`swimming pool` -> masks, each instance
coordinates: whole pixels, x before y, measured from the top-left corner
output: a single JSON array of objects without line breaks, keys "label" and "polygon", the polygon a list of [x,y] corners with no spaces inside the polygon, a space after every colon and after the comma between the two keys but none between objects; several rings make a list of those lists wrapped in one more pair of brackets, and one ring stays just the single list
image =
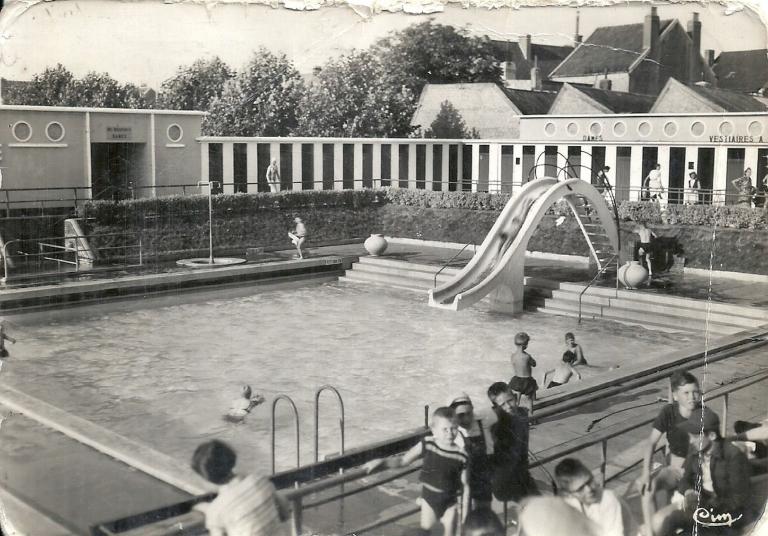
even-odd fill
[{"label": "swimming pool", "polygon": [[[509,357],[516,331],[526,331],[533,337],[528,351],[538,360],[537,378],[561,358],[564,332],[574,331],[594,369],[582,369],[585,375],[595,374],[612,365],[661,355],[689,345],[698,338],[692,334],[664,333],[602,321],[590,321],[578,326],[574,319],[529,312],[517,318],[491,313],[480,307],[457,313],[427,307],[426,296],[397,290],[334,283],[267,292],[250,286],[202,291],[20,315],[10,318],[9,332],[19,340],[3,368],[3,381],[45,401],[185,461],[200,441],[218,436],[237,448],[241,470],[270,470],[270,406],[272,397],[282,392],[294,398],[301,414],[302,462],[312,461],[314,389],[329,382],[340,390],[346,404],[347,448],[386,437],[423,424],[423,405],[443,405],[451,393],[467,391],[478,406],[485,405],[484,391],[493,381],[509,379],[511,372]],[[269,398],[241,425],[226,423],[221,417],[244,382]],[[322,400],[320,456],[338,451],[338,415],[333,397],[325,393]],[[278,419],[278,470],[290,468],[295,459],[291,416],[283,406]]]}]

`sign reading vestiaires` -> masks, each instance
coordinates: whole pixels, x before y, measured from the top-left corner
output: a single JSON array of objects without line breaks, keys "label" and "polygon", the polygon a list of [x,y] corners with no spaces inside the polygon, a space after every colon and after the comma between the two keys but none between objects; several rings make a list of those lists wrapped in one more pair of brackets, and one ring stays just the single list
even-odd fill
[{"label": "sign reading vestiaires", "polygon": [[120,126],[107,126],[106,129],[106,138],[110,140],[129,140],[133,138],[132,133],[132,127]]},{"label": "sign reading vestiaires", "polygon": [[763,136],[732,136],[714,135],[709,136],[709,141],[712,143],[733,143],[737,144],[750,143],[765,143]]}]

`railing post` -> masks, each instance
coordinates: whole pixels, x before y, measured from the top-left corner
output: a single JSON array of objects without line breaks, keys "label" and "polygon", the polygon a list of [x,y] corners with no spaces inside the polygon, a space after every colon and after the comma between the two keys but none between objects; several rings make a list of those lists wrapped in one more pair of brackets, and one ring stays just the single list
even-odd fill
[{"label": "railing post", "polygon": [[601,484],[604,488],[606,481],[606,477],[607,455],[607,439],[603,439],[601,442],[601,462],[600,466],[601,474]]},{"label": "railing post", "polygon": [[728,393],[723,395],[722,419],[721,420],[721,436],[724,437],[727,435],[728,407],[729,403],[729,397]]},{"label": "railing post", "polygon": [[292,536],[301,536],[302,532],[302,526],[303,522],[302,517],[303,512],[302,507],[302,498],[298,497],[292,501],[291,526]]},{"label": "railing post", "polygon": [[140,234],[139,239],[139,265],[142,266],[143,264],[143,258],[142,241],[142,237]]},{"label": "railing post", "polygon": [[5,193],[6,211],[6,217],[10,218],[10,204],[9,193],[6,189]]}]

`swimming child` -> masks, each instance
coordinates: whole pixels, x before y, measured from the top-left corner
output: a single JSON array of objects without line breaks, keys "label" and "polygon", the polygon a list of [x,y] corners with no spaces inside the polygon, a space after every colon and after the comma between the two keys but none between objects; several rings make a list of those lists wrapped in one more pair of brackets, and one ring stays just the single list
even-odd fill
[{"label": "swimming child", "polygon": [[241,396],[231,402],[231,406],[226,415],[227,420],[236,421],[240,421],[255,407],[265,401],[265,398],[260,394],[253,395],[251,387],[248,385],[244,385],[241,389]]},{"label": "swimming child", "polygon": [[511,357],[514,374],[509,383],[509,388],[516,393],[519,405],[528,409],[529,415],[533,416],[533,403],[535,399],[535,395],[538,385],[536,381],[532,376],[532,369],[537,364],[534,358],[526,352],[530,338],[528,334],[524,332],[519,332],[515,337],[516,350]]},{"label": "swimming child", "polygon": [[8,340],[15,345],[16,339],[8,335],[5,330],[6,328],[6,323],[5,319],[0,319],[0,358],[4,358],[9,357],[9,353],[5,346],[5,340]]},{"label": "swimming child", "polygon": [[430,427],[430,434],[399,458],[376,459],[364,464],[369,474],[380,467],[395,468],[411,464],[420,457],[424,457],[420,478],[422,489],[420,501],[421,505],[421,514],[420,525],[422,534],[429,534],[431,529],[438,521],[442,522],[444,536],[455,536],[457,528],[457,503],[458,493],[462,494],[462,524],[466,519],[469,509],[470,493],[468,475],[468,458],[464,450],[456,444],[455,440],[458,432],[454,409],[447,407],[440,407],[433,412]]},{"label": "swimming child", "polygon": [[[543,381],[547,389],[563,385],[569,381],[574,374],[581,380],[582,379],[581,375],[573,366],[573,358],[571,352],[567,351],[563,354],[561,363],[558,364],[556,368],[549,370],[545,372]],[[547,377],[550,373],[554,373],[551,381],[547,384]]]},{"label": "swimming child", "polygon": [[589,365],[584,357],[582,349],[580,345],[576,343],[574,334],[568,331],[565,335],[566,351],[572,358],[571,364],[575,366],[578,365]]},{"label": "swimming child", "polygon": [[297,256],[300,260],[304,258],[302,250],[302,246],[306,239],[307,233],[306,227],[301,218],[297,216],[294,219],[296,226],[294,231],[288,233],[288,234],[297,250]]}]

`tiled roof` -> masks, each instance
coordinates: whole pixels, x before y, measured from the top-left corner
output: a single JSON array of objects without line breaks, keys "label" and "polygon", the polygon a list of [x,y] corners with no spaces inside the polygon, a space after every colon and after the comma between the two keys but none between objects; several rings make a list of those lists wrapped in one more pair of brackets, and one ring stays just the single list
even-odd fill
[{"label": "tiled roof", "polygon": [[555,92],[533,91],[521,90],[506,88],[502,89],[512,103],[518,108],[523,115],[538,115],[547,113],[557,95]]},{"label": "tiled roof", "polygon": [[[550,76],[579,76],[602,73],[627,72],[629,68],[643,53],[643,29],[644,25],[641,23],[616,26],[607,26],[598,28],[564,61],[552,72]],[[660,22],[660,33],[664,32],[674,21],[669,19]]]},{"label": "tiled roof", "polygon": [[765,112],[766,108],[763,103],[749,96],[742,93],[716,88],[693,85],[688,87],[702,97],[722,108],[727,112]]},{"label": "tiled roof", "polygon": [[722,52],[713,67],[718,81],[718,87],[748,93],[755,93],[768,85],[768,50],[764,49],[757,50]]},{"label": "tiled roof", "polygon": [[518,42],[508,41],[499,41],[495,40],[491,42],[498,60],[504,62],[513,62],[517,65],[518,79],[526,80],[530,78],[530,71],[533,66],[533,57],[537,59],[541,76],[544,78],[548,77],[552,70],[558,65],[573,51],[573,47],[536,44],[531,44],[531,51],[532,57],[530,61],[525,58],[520,47]]},{"label": "tiled roof", "polygon": [[578,85],[573,85],[573,87],[606,107],[614,113],[647,113],[653,105],[656,97],[631,93],[606,90]]}]

